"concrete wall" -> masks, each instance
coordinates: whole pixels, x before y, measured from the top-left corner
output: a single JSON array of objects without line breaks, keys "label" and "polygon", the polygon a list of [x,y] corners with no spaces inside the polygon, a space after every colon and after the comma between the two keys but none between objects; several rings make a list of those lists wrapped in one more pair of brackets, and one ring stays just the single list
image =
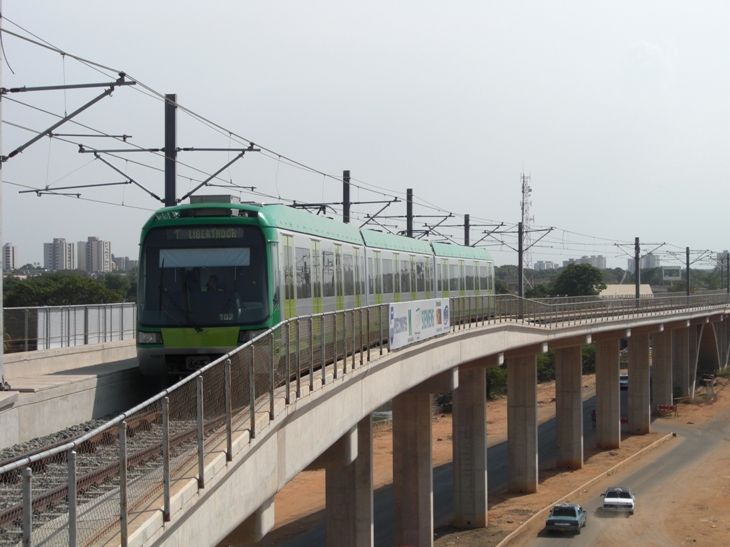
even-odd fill
[{"label": "concrete wall", "polygon": [[82,367],[136,358],[136,344],[134,339],[107,343],[45,350],[3,354],[5,380],[10,383],[12,388],[13,379],[30,376],[35,376],[54,373]]}]

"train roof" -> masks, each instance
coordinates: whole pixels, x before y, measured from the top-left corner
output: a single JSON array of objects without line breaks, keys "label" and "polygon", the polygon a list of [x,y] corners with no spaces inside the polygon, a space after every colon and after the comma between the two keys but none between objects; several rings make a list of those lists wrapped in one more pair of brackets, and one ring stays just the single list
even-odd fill
[{"label": "train roof", "polygon": [[486,249],[458,245],[438,242],[433,242],[432,245],[434,254],[439,257],[450,258],[456,258],[480,260],[491,261],[491,258]]},{"label": "train roof", "polygon": [[363,241],[358,228],[351,224],[347,224],[331,219],[315,215],[306,211],[279,204],[260,206],[259,215],[263,224],[273,227],[346,242],[362,246]]},{"label": "train roof", "polygon": [[425,254],[432,255],[433,252],[429,243],[424,241],[392,234],[380,232],[373,230],[363,229],[361,232],[363,240],[368,247],[404,252]]}]

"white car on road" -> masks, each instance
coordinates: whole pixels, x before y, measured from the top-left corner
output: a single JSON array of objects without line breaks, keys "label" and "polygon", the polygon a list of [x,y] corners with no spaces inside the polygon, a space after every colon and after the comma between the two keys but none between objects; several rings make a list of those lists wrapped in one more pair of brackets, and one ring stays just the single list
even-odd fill
[{"label": "white car on road", "polygon": [[608,489],[602,494],[603,500],[603,508],[605,511],[618,512],[626,512],[631,515],[634,514],[635,508],[635,498],[633,494],[629,489],[620,487],[613,487]]}]

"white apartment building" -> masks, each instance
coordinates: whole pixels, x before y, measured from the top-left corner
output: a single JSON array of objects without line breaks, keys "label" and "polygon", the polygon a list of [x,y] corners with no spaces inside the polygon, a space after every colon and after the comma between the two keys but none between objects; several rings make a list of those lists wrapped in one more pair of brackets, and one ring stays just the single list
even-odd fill
[{"label": "white apartment building", "polygon": [[16,250],[15,246],[10,243],[5,243],[3,247],[2,268],[3,272],[8,272],[12,271],[16,269]]},{"label": "white apartment building", "polygon": [[113,268],[111,246],[111,242],[101,240],[91,235],[84,244],[85,251],[84,256],[84,270],[91,273],[102,273],[111,272]]},{"label": "white apartment building", "polygon": [[44,268],[50,271],[72,270],[76,268],[75,244],[66,242],[65,238],[54,238],[52,243],[44,243]]}]

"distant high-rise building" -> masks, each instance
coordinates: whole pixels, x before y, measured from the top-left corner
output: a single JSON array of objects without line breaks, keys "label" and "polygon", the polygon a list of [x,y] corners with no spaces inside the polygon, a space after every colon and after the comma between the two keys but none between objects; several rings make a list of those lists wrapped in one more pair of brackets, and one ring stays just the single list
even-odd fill
[{"label": "distant high-rise building", "polygon": [[[103,273],[112,271],[111,242],[101,240],[91,235],[83,244],[85,253],[83,253],[84,271],[92,273]],[[81,256],[81,251],[78,256]]]},{"label": "distant high-rise building", "polygon": [[16,251],[15,246],[10,243],[3,244],[3,249],[2,266],[3,272],[8,272],[12,271],[16,269]]},{"label": "distant high-rise building", "polygon": [[541,261],[543,260],[535,262],[535,271],[541,271],[554,270],[558,268],[558,264],[551,261]]},{"label": "distant high-rise building", "polygon": [[51,271],[71,270],[75,268],[76,260],[74,243],[67,243],[64,238],[54,238],[52,243],[44,243],[44,268]]},{"label": "distant high-rise building", "polygon": [[[646,256],[641,257],[639,265],[642,270],[657,268],[661,266],[659,257],[649,252]],[[634,271],[635,267],[635,261],[633,258],[629,258],[627,262],[627,269],[632,272]]]},{"label": "distant high-rise building", "polygon": [[135,268],[137,264],[137,260],[132,260],[128,257],[119,257],[113,256],[112,258],[116,271],[123,272],[131,271]]},{"label": "distant high-rise building", "polygon": [[563,267],[567,267],[568,265],[573,263],[580,264],[588,264],[596,268],[601,269],[606,269],[606,260],[605,256],[601,255],[594,255],[590,256],[583,256],[578,259],[570,259],[566,261],[563,261]]}]

